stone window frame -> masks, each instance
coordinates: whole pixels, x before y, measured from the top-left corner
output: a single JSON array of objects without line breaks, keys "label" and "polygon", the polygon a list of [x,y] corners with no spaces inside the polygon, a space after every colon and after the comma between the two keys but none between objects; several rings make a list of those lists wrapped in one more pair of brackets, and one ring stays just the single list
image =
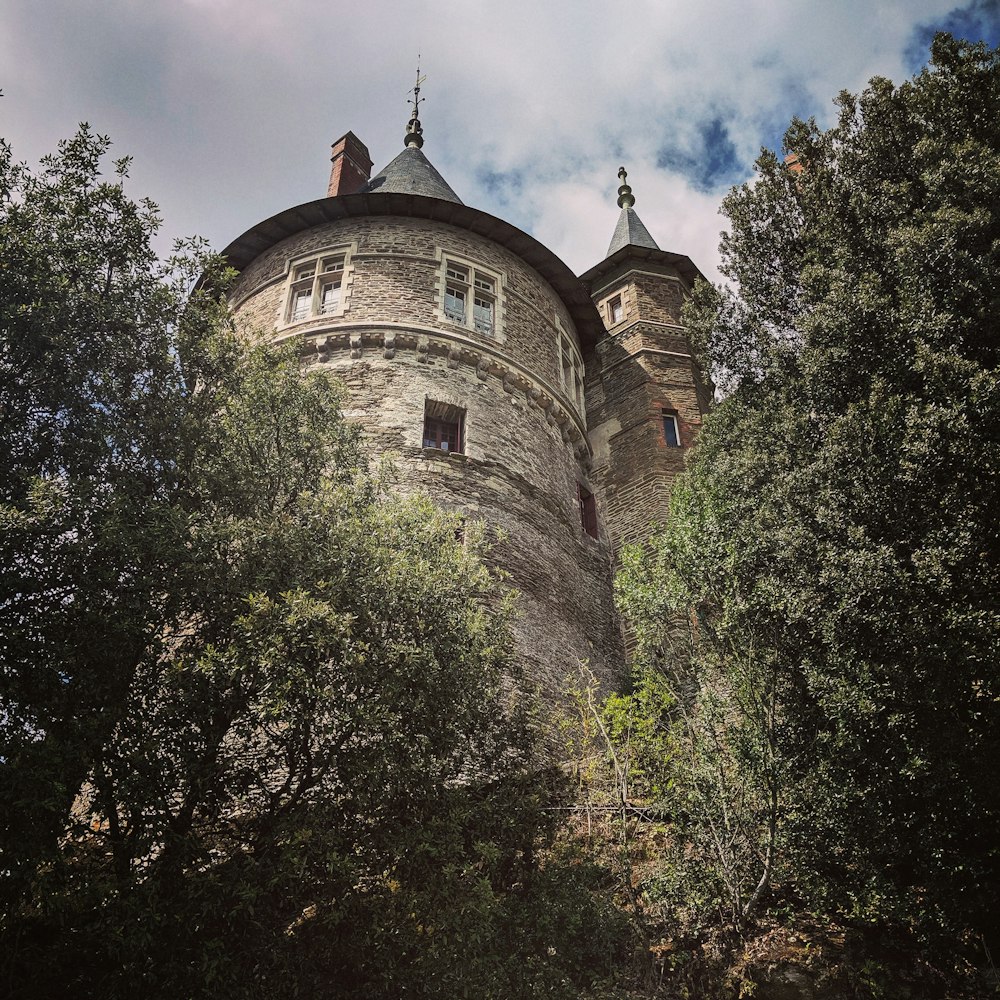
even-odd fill
[{"label": "stone window frame", "polygon": [[555,320],[560,383],[565,393],[573,402],[580,414],[585,412],[585,368],[581,353],[558,316]]},{"label": "stone window frame", "polygon": [[[503,272],[443,248],[438,248],[436,254],[439,263],[437,305],[440,319],[448,324],[497,342],[503,342],[503,293],[505,282]],[[481,313],[477,314],[480,307],[480,301],[488,303],[491,309],[491,318],[488,330],[484,327]],[[460,317],[456,315],[454,301],[459,295],[464,303]]]},{"label": "stone window frame", "polygon": [[[423,449],[429,451],[439,451],[445,454],[465,454],[467,425],[467,410],[460,406],[425,396],[421,443]],[[451,442],[456,442],[458,447],[451,447]]]},{"label": "stone window frame", "polygon": [[[357,252],[357,243],[332,245],[297,255],[287,260],[279,329],[321,318],[329,319],[343,316],[349,307],[354,275],[353,255]],[[333,275],[339,275],[339,296],[333,308],[324,308],[327,287],[333,285]],[[304,309],[296,306],[303,301],[307,302]]]},{"label": "stone window frame", "polygon": [[621,285],[598,300],[598,308],[603,321],[608,329],[621,325],[629,319],[632,311],[630,305],[627,285]]}]

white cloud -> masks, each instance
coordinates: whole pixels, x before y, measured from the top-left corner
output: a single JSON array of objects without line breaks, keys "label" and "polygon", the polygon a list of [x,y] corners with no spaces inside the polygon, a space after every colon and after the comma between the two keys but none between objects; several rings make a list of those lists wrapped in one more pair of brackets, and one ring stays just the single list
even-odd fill
[{"label": "white cloud", "polygon": [[[833,96],[842,88],[858,90],[872,74],[907,77],[906,54],[916,25],[944,18],[953,0],[811,0],[682,3],[678,0],[509,0],[503,6],[479,0],[332,2],[320,0],[184,0],[179,4],[121,0],[0,0],[0,64],[3,68],[0,128],[21,158],[36,159],[84,118],[116,140],[116,151],[135,153],[134,190],[160,201],[171,235],[199,232],[221,247],[254,223],[284,208],[325,194],[329,141],[351,128],[369,145],[377,170],[400,150],[417,52],[423,56],[425,152],[464,200],[526,228],[580,272],[603,257],[614,226],[618,165],[627,165],[640,216],[662,247],[690,255],[706,274],[716,274],[717,208],[728,183],[746,177],[761,143],[774,144],[792,113],[831,122]],[[722,155],[731,169],[706,181],[706,165]]]}]

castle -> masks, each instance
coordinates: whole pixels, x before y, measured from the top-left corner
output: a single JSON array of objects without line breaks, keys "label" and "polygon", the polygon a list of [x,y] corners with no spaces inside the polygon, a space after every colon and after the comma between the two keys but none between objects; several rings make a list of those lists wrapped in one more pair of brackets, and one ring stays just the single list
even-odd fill
[{"label": "castle", "polygon": [[579,277],[532,236],[493,216],[465,205],[425,156],[416,99],[402,152],[374,177],[367,147],[350,131],[333,144],[328,197],[289,209],[251,228],[223,251],[240,275],[231,298],[236,317],[259,329],[273,330],[275,342],[298,341],[307,363],[332,367],[347,390],[345,415],[361,423],[371,453],[394,452],[403,488],[420,489],[445,506],[505,530],[494,555],[523,596],[516,640],[530,677],[555,692],[583,658],[603,681],[618,677],[625,657],[611,591],[615,558],[623,543],[640,540],[666,515],[670,488],[711,400],[711,388],[696,367],[679,313],[698,271],[687,256],[661,250],[638,217],[624,170],[619,172],[620,215],[606,257]]}]

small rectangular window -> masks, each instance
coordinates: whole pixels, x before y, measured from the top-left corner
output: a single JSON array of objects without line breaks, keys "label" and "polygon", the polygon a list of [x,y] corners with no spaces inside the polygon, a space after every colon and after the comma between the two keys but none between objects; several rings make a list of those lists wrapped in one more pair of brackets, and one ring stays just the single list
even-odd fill
[{"label": "small rectangular window", "polygon": [[578,485],[578,496],[582,530],[592,537],[598,538],[598,529],[596,503],[595,497],[583,485]]},{"label": "small rectangular window", "polygon": [[619,323],[623,320],[624,316],[623,305],[621,295],[609,299],[608,306],[609,318],[612,325]]},{"label": "small rectangular window", "polygon": [[459,407],[428,399],[425,402],[425,408],[422,443],[423,448],[459,453],[463,452],[464,443],[463,439],[465,411]]},{"label": "small rectangular window", "polygon": [[664,412],[663,417],[664,438],[668,447],[680,447],[681,445],[677,417],[674,413]]}]

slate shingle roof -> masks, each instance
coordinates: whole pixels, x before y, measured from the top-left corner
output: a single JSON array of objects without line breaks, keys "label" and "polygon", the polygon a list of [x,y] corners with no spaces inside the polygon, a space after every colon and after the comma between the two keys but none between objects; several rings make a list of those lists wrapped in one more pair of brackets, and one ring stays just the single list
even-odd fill
[{"label": "slate shingle roof", "polygon": [[634,210],[630,207],[623,207],[610,244],[606,257],[609,257],[624,247],[630,245],[644,247],[656,250],[660,249]]},{"label": "slate shingle roof", "polygon": [[363,188],[363,192],[414,194],[464,204],[417,146],[409,145]]}]

